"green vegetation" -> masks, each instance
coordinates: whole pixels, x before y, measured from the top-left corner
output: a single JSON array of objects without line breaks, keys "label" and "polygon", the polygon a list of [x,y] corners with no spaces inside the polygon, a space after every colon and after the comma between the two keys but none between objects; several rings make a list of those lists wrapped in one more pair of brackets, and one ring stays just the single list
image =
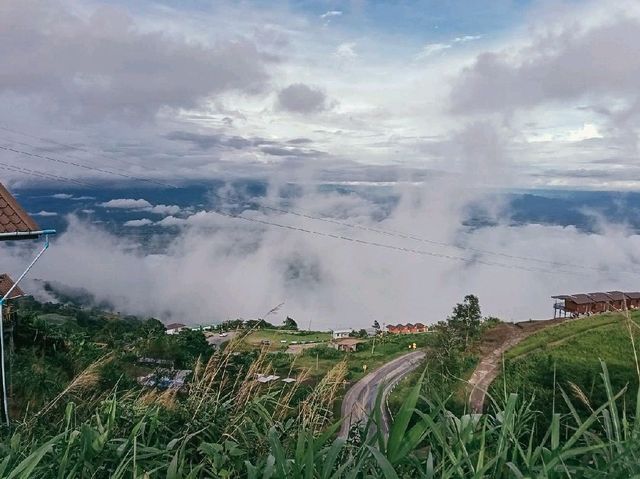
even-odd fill
[{"label": "green vegetation", "polygon": [[[338,423],[331,425],[323,396],[340,378],[340,371],[334,372],[315,395],[296,405],[291,401],[296,387],[262,388],[252,380],[230,381],[224,371],[230,355],[217,354],[206,364],[198,365],[187,397],[164,393],[133,394],[115,389],[98,400],[68,401],[64,409],[52,407],[17,425],[16,430],[0,439],[0,476],[11,478],[146,478],[300,478],[409,478],[614,477],[632,477],[640,472],[639,451],[640,422],[621,413],[619,392],[613,391],[606,366],[602,365],[602,380],[608,399],[587,415],[580,415],[567,395],[563,399],[571,415],[552,414],[549,429],[537,435],[534,412],[529,403],[512,393],[490,414],[457,417],[442,404],[420,396],[421,381],[409,391],[390,428],[389,438],[369,429],[381,419],[379,413],[370,419],[359,438],[333,439]],[[420,398],[430,404],[428,412],[417,412],[415,408]],[[90,383],[90,372],[86,372],[76,384]],[[77,395],[83,388],[73,388]]]},{"label": "green vegetation", "polygon": [[409,346],[415,344],[417,348],[424,348],[433,345],[433,335],[426,333],[419,334],[395,335],[387,335],[375,337],[361,344],[356,352],[340,352],[325,345],[321,345],[305,350],[300,356],[296,357],[294,364],[296,368],[307,369],[313,377],[321,377],[339,361],[346,360],[348,367],[347,379],[354,382],[364,376],[365,370],[363,366],[367,366],[366,372],[370,372],[395,358],[410,351]]},{"label": "green vegetation", "polygon": [[[271,350],[286,350],[294,341],[298,344],[305,342],[309,343],[324,342],[331,340],[331,333],[327,332],[282,330],[276,329],[259,329],[248,333],[244,338],[245,342],[252,347],[265,345],[262,341],[268,341]],[[286,341],[286,343],[281,343],[281,341]]]},{"label": "green vegetation", "polygon": [[[14,317],[12,367],[33,390],[18,390],[14,374],[12,429],[0,429],[0,477],[7,478],[251,478],[280,479],[291,478],[404,478],[637,477],[640,473],[640,394],[629,333],[639,326],[620,317],[612,323],[589,331],[575,322],[574,334],[561,327],[543,343],[531,336],[527,354],[508,359],[508,366],[536,357],[543,350],[556,358],[555,396],[541,407],[525,383],[497,388],[487,414],[467,415],[457,413],[450,389],[440,389],[439,383],[453,380],[455,371],[464,371],[472,359],[474,342],[496,321],[482,320],[476,332],[443,323],[435,334],[384,337],[354,353],[343,353],[318,345],[297,356],[256,348],[252,352],[242,351],[247,344],[241,334],[219,351],[207,346],[201,331],[190,331],[173,336],[166,335],[157,320],[115,316],[108,313],[69,306],[44,305],[27,300],[16,309]],[[363,362],[372,367],[408,350],[409,343],[433,349],[443,342],[457,344],[464,357],[451,360],[450,354],[435,354],[426,371],[405,387],[386,437],[379,433],[380,409],[348,438],[335,438],[340,423],[334,407],[346,380],[360,376]],[[132,380],[143,368],[136,360],[141,353],[158,355],[193,368],[186,388],[160,390],[142,387]],[[592,389],[567,388],[559,378],[560,360],[579,356],[587,365],[586,347],[596,348],[611,364],[598,360]],[[266,374],[297,368],[297,381],[290,384],[279,381],[263,384],[255,379],[258,373]],[[311,381],[305,380],[304,363],[312,370],[317,362],[325,364],[322,375]],[[45,380],[55,381],[55,386],[39,383]],[[43,369],[35,381],[28,378]],[[626,366],[623,378],[617,368]],[[542,371],[549,376],[553,367]]]},{"label": "green vegetation", "polygon": [[[500,322],[495,318],[483,318],[478,298],[473,295],[467,295],[462,302],[455,305],[450,316],[444,321],[439,322],[432,330],[430,346],[425,362],[426,374],[426,380],[423,384],[425,396],[445,401],[452,410],[462,414],[466,409],[465,400],[462,387],[464,380],[471,375],[478,361],[475,346],[485,332]],[[400,408],[408,392],[417,381],[419,373],[415,372],[400,382],[389,397],[389,407],[393,412]],[[422,409],[428,409],[428,403],[421,402],[418,406]]]},{"label": "green vegetation", "polygon": [[[566,414],[571,413],[561,400],[563,393],[579,399],[575,408],[584,413],[606,400],[608,394],[601,380],[600,359],[607,364],[612,387],[617,390],[627,388],[622,397],[625,414],[632,414],[635,408],[638,377],[632,340],[637,341],[640,318],[640,312],[633,312],[627,317],[621,314],[605,314],[569,321],[540,331],[524,340],[505,355],[504,373],[492,384],[491,395],[502,396],[504,390],[517,391],[533,398],[532,407],[545,413],[555,403],[557,411]],[[551,419],[547,416],[540,416],[545,426]]]}]

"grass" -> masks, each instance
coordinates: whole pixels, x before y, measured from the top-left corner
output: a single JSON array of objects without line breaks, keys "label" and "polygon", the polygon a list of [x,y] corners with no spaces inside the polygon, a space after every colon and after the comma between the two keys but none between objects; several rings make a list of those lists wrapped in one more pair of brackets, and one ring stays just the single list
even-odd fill
[{"label": "grass", "polygon": [[[20,424],[12,434],[0,435],[0,478],[166,478],[170,479],[221,478],[279,479],[294,478],[355,479],[375,477],[387,479],[480,478],[638,477],[639,472],[640,402],[631,417],[621,408],[623,390],[614,390],[606,363],[600,363],[602,388],[607,391],[605,400],[583,415],[566,393],[560,399],[571,413],[564,415],[549,411],[549,426],[538,435],[532,404],[517,393],[505,394],[488,414],[457,417],[445,404],[421,395],[423,376],[410,388],[385,437],[373,425],[381,419],[378,412],[347,439],[334,437],[340,423],[332,423],[326,406],[344,375],[344,362],[333,370],[307,400],[296,407],[291,401],[291,389],[261,389],[252,379],[231,380],[225,376],[226,363],[232,356],[218,355],[197,368],[189,395],[181,397],[171,393],[150,392],[143,395],[117,392],[84,405],[70,402],[55,415],[52,407],[33,420]],[[426,412],[417,412],[416,406],[421,399],[431,406]]]},{"label": "grass", "polygon": [[558,412],[569,413],[561,404],[558,387],[563,388],[576,398],[581,398],[576,407],[585,413],[608,396],[601,382],[601,360],[607,363],[611,383],[615,389],[629,388],[623,395],[625,412],[631,413],[637,400],[632,392],[637,389],[638,383],[633,344],[630,338],[630,330],[636,340],[639,330],[640,312],[633,312],[629,314],[630,323],[620,314],[605,314],[570,321],[540,331],[525,339],[505,355],[504,371],[491,386],[491,394],[501,396],[504,390],[515,390],[534,397],[532,407],[546,412],[554,404],[559,404]]},{"label": "grass", "polygon": [[[569,321],[553,326],[544,329],[530,336],[521,342],[505,354],[505,358],[513,358],[530,353],[537,350],[545,350],[553,347],[557,343],[565,340],[571,337],[586,333],[590,333],[597,329],[613,325],[621,325],[624,319],[622,315],[615,313],[608,313]],[[633,312],[630,317],[636,322],[640,321],[640,312]]]},{"label": "grass", "polygon": [[49,313],[47,314],[41,314],[37,317],[40,319],[47,322],[57,324],[63,324],[69,322],[76,322],[76,317],[67,316],[56,313]]},{"label": "grass", "polygon": [[[244,342],[251,347],[260,347],[262,341],[270,341],[269,350],[286,350],[292,342],[300,343],[304,341],[309,342],[325,342],[330,340],[332,336],[330,332],[308,331],[289,331],[266,329],[253,331],[244,337]],[[281,341],[286,341],[286,343],[281,343]]]},{"label": "grass", "polygon": [[[382,340],[378,338],[369,340],[361,344],[357,352],[344,353],[332,359],[317,358],[312,350],[295,357],[295,367],[309,369],[311,376],[322,376],[340,360],[346,359],[348,367],[348,380],[354,382],[386,363],[403,354],[413,351],[407,347],[415,343],[417,348],[424,348],[431,344],[433,336],[428,333],[403,335],[387,336]],[[365,373],[364,365],[368,366]]]}]

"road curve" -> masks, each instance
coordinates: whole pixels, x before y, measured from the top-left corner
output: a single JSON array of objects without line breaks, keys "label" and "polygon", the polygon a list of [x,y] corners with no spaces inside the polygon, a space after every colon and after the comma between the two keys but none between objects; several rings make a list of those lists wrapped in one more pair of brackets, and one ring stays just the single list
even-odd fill
[{"label": "road curve", "polygon": [[347,437],[352,424],[365,420],[372,412],[375,406],[376,399],[379,388],[384,385],[382,401],[383,406],[382,423],[383,434],[388,434],[388,420],[385,406],[387,397],[392,388],[396,384],[404,377],[420,365],[425,356],[423,351],[415,351],[399,357],[367,375],[353,385],[347,392],[343,401],[341,413],[344,420],[338,437]]}]

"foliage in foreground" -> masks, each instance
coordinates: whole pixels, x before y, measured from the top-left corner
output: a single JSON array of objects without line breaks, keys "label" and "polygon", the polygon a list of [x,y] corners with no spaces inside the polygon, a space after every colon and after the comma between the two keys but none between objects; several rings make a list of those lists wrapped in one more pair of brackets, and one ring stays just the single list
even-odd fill
[{"label": "foliage in foreground", "polygon": [[216,355],[197,372],[190,394],[182,400],[170,392],[135,395],[115,392],[99,401],[89,412],[69,401],[56,423],[46,414],[18,426],[11,435],[6,434],[0,445],[0,477],[15,478],[105,478],[136,477],[187,478],[210,477],[284,478],[430,478],[469,477],[473,478],[542,477],[631,477],[640,472],[640,394],[634,418],[627,416],[619,401],[625,391],[613,391],[606,364],[602,363],[601,379],[607,392],[607,400],[588,415],[578,413],[568,392],[560,390],[570,414],[551,413],[550,427],[539,438],[532,403],[510,393],[490,414],[456,416],[447,410],[446,403],[422,397],[429,405],[427,413],[414,409],[420,397],[421,383],[416,384],[393,420],[388,438],[376,432],[381,418],[379,412],[350,439],[334,438],[338,423],[326,428],[330,412],[327,397],[334,394],[345,372],[340,364],[291,415],[293,389],[262,389],[256,381],[226,377],[224,370],[225,356]]}]

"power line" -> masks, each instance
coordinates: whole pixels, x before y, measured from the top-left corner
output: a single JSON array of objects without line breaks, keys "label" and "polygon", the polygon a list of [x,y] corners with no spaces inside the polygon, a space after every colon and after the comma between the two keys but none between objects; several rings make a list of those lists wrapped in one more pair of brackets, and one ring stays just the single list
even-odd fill
[{"label": "power line", "polygon": [[409,253],[463,262],[469,264],[480,264],[504,268],[551,274],[561,274],[576,275],[581,276],[578,272],[558,270],[549,270],[538,268],[531,268],[523,266],[488,261],[451,255],[429,251],[403,247],[359,239],[347,236],[306,229],[299,227],[239,215],[235,215],[216,210],[210,210],[212,213],[229,218],[242,220],[299,232],[351,242],[359,244],[377,247]]},{"label": "power line", "polygon": [[277,212],[314,220],[321,221],[346,227],[403,239],[416,241],[433,245],[452,248],[465,251],[470,251],[487,255],[497,256],[509,259],[534,262],[547,265],[591,270],[596,271],[602,271],[600,268],[561,262],[559,262],[524,256],[515,255],[467,246],[462,246],[451,243],[441,242],[420,237],[398,231],[381,229],[377,228],[335,220],[330,217],[322,216],[316,216],[294,210],[284,209],[268,206],[260,205],[260,208]]},{"label": "power line", "polygon": [[[93,167],[74,162],[39,154],[0,145],[0,149],[11,152],[45,160],[52,162],[73,166],[105,174],[113,175],[132,180],[147,182],[171,188],[178,188],[177,186],[150,179],[138,177],[124,173],[120,173],[107,170],[101,168]],[[18,142],[14,140],[6,139],[2,139],[3,141],[7,141],[35,148],[35,146],[25,143]]]},{"label": "power line", "polygon": [[[534,262],[547,265],[601,271],[598,268],[553,261],[492,251],[470,247],[464,247],[450,243],[435,241],[405,233],[338,221],[328,217],[320,217],[287,209],[287,210],[270,206],[260,205],[263,209],[329,223],[347,227],[408,240],[418,241],[423,243],[469,251],[516,260]],[[68,162],[50,157],[24,152],[20,153],[87,169],[132,179],[142,179],[126,174],[120,174],[99,168],[95,168],[73,162]],[[48,141],[54,144],[87,152],[89,150],[33,135],[17,131],[0,125],[0,130],[16,133],[42,141]],[[143,180],[153,182],[160,185],[178,188],[177,186],[150,180]],[[6,140],[34,148],[36,146],[12,140]],[[228,200],[214,192],[214,196],[224,201]],[[9,149],[9,151],[20,152],[19,150]]]},{"label": "power line", "polygon": [[[0,164],[5,170],[13,171],[56,181],[59,181],[67,183],[73,183],[84,186],[95,186],[88,183],[78,180],[58,175],[51,174],[49,173],[22,167],[20,167],[2,162]],[[1,145],[0,149],[2,149]]]},{"label": "power line", "polygon": [[[61,142],[48,138],[35,135],[0,125],[0,130],[45,142],[47,142],[62,147],[90,154],[99,156],[107,160],[119,162],[126,165],[134,167],[138,167],[140,165],[112,156],[108,156],[101,152],[92,151],[86,148],[79,146]],[[29,146],[33,148],[37,148],[36,146],[26,143],[17,142],[16,140],[6,140],[25,146]],[[163,186],[168,186],[173,188],[177,188],[177,186],[164,183],[156,183]],[[160,172],[157,168],[149,167],[144,168],[148,170]],[[120,171],[125,172],[127,171],[119,168],[109,167],[109,168]],[[156,181],[149,179],[141,178],[141,180],[148,181]],[[67,155],[63,155],[69,158],[73,158]]]},{"label": "power line", "polygon": [[[234,219],[238,219],[249,222],[315,235],[320,237],[331,238],[339,240],[346,241],[356,244],[375,247],[407,253],[461,262],[472,265],[478,264],[515,270],[548,274],[560,274],[578,276],[583,276],[579,273],[574,271],[558,270],[551,270],[539,268],[535,268],[512,264],[502,263],[458,256],[417,249],[398,246],[355,238],[347,236],[313,230],[240,215],[236,215],[217,210],[208,210],[210,212],[223,217]],[[0,163],[0,168],[24,174],[46,178],[47,177],[32,170],[23,169],[9,165],[8,168],[4,164]],[[159,236],[159,233],[135,233],[134,236]],[[616,269],[617,274],[620,272],[638,275],[638,272],[632,271],[620,270]],[[69,179],[59,178],[60,180],[69,181],[74,181]],[[601,269],[600,272],[607,272],[607,270]]]},{"label": "power line", "polygon": [[[316,216],[292,210],[263,205],[258,203],[259,208],[313,220],[326,222],[337,225],[403,239],[417,241],[424,243],[487,255],[491,255],[516,260],[534,262],[554,266],[587,270],[599,272],[607,272],[608,270],[602,268],[545,260],[531,257],[514,255],[471,247],[464,247],[452,243],[440,242],[397,231],[380,229],[336,220],[329,217]],[[136,177],[131,175],[112,172],[104,169],[91,167],[77,163],[37,154],[0,145],[0,149],[16,153],[104,173],[141,181],[147,181],[173,188],[181,188],[174,185]],[[23,169],[22,173],[29,174],[59,181],[71,182],[88,186],[94,186],[80,181],[35,170]],[[436,253],[430,253],[434,256],[445,257],[452,259],[459,258],[454,256]],[[39,137],[33,137],[45,141],[50,141],[55,144],[76,148],[71,145],[67,145]],[[467,258],[468,262],[490,264],[494,264],[480,260]],[[296,228],[273,223],[273,226],[284,228],[294,229]],[[211,194],[224,201],[230,200],[216,193]],[[427,253],[425,251],[408,248],[403,248],[407,251],[423,251],[419,254]],[[347,240],[359,242],[363,240],[345,237]],[[35,148],[33,144],[13,142]],[[636,275],[635,271],[616,270]],[[6,128],[0,126],[2,130],[17,132],[17,131]],[[19,168],[11,165],[0,163],[6,167]],[[493,265],[506,266],[500,262]],[[385,248],[391,245],[378,244]],[[246,219],[248,218],[239,216],[232,216],[239,218]],[[331,237],[337,237],[337,235],[326,234]],[[373,241],[367,244],[377,245]],[[253,219],[248,219],[250,221],[261,221]],[[212,211],[219,214],[223,214],[218,211]],[[396,249],[403,249],[398,247],[392,247]],[[537,269],[527,269],[533,271]]]}]

